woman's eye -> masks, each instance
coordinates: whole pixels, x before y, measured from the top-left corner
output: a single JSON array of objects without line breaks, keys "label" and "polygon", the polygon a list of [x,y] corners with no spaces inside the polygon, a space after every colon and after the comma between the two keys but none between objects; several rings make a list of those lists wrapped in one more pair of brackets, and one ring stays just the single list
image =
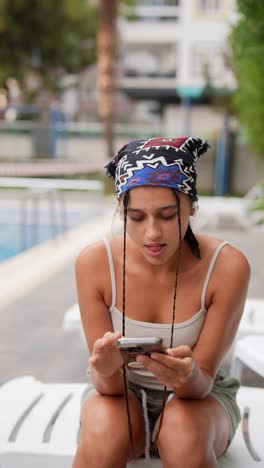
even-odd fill
[{"label": "woman's eye", "polygon": [[143,221],[143,218],[140,218],[130,217],[130,220],[137,222]]},{"label": "woman's eye", "polygon": [[171,214],[173,215],[165,216],[163,214],[162,219],[165,220],[170,220],[176,217],[176,213]]}]

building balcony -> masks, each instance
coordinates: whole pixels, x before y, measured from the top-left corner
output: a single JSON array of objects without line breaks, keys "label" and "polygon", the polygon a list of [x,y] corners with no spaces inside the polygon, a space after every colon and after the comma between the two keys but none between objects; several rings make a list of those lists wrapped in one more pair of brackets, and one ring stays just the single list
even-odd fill
[{"label": "building balcony", "polygon": [[146,76],[138,75],[132,76],[124,75],[119,77],[118,82],[118,88],[122,91],[127,95],[133,99],[152,100],[164,101],[164,102],[168,101],[172,102],[178,99],[176,92],[176,78],[174,72],[174,76]]},{"label": "building balcony", "polygon": [[182,9],[179,5],[179,0],[142,0],[139,5],[133,6],[122,6],[122,12],[125,17],[131,21],[165,20],[176,20],[180,18],[182,13]]},{"label": "building balcony", "polygon": [[174,44],[179,43],[181,37],[182,31],[182,26],[174,21],[170,21],[166,22],[158,21],[154,23],[151,21],[139,21],[131,22],[123,19],[119,21],[119,32],[120,40],[122,44],[147,45],[151,45]]}]

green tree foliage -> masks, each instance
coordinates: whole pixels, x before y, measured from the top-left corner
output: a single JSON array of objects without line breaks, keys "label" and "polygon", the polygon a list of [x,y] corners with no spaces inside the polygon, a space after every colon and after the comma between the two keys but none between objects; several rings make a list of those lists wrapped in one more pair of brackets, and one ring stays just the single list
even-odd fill
[{"label": "green tree foliage", "polygon": [[250,145],[254,151],[264,157],[264,2],[261,0],[237,0],[240,17],[238,22],[234,27],[231,36],[231,43],[233,51],[234,68],[236,75],[239,89],[235,100],[235,104]]},{"label": "green tree foliage", "polygon": [[89,0],[0,0],[0,86],[4,85],[8,77],[13,77],[23,83],[28,72],[32,70],[40,76],[45,87],[55,88],[62,73],[77,73],[95,61],[96,51],[97,10]]}]

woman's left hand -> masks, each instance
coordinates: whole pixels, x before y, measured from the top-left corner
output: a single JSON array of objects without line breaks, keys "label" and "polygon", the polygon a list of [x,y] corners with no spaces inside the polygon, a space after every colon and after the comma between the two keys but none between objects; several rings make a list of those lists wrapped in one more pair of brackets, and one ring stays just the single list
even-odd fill
[{"label": "woman's left hand", "polygon": [[166,349],[166,354],[156,353],[152,353],[150,357],[141,355],[137,356],[137,361],[154,374],[160,383],[170,388],[174,388],[176,389],[186,384],[193,371],[195,364],[191,348],[185,345],[182,345],[175,348]]}]

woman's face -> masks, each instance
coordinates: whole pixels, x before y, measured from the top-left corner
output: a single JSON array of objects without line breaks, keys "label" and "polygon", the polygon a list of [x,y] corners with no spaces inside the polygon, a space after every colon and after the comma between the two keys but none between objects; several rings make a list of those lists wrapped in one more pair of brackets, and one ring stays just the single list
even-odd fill
[{"label": "woman's face", "polygon": [[[164,264],[174,255],[179,246],[179,236],[178,213],[176,196],[171,189],[162,187],[149,187],[137,187],[130,190],[127,217],[127,231],[130,238],[136,245],[148,262],[154,265]],[[181,215],[182,237],[184,237],[188,224],[191,213],[191,202],[187,195],[182,194],[178,192],[180,200]]]}]

